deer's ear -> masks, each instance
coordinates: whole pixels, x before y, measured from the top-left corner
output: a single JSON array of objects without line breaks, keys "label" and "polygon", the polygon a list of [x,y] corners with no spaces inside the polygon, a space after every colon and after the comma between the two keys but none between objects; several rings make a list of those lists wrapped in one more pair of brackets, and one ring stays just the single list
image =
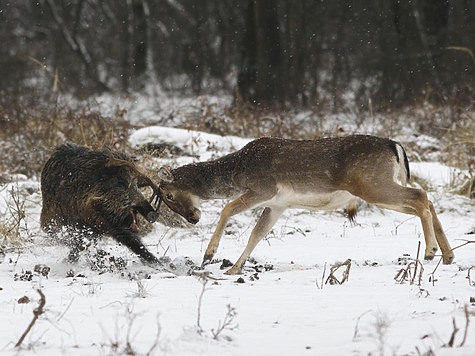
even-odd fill
[{"label": "deer's ear", "polygon": [[174,179],[173,175],[171,172],[170,168],[167,166],[163,166],[159,168],[158,172],[158,176],[162,182],[171,183]]}]

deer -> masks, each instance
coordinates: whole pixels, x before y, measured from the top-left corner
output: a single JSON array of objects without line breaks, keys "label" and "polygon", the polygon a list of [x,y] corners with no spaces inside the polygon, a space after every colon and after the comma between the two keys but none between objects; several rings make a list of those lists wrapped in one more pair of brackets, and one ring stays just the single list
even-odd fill
[{"label": "deer", "polygon": [[406,152],[401,144],[391,139],[368,135],[351,135],[340,137],[329,137],[312,140],[298,140],[270,137],[263,137],[251,141],[239,150],[216,159],[189,164],[173,169],[161,166],[159,194],[165,204],[192,224],[197,224],[201,217],[200,200],[225,199],[229,200],[222,210],[218,223],[205,251],[202,266],[209,264],[217,251],[224,230],[231,217],[247,210],[262,207],[262,212],[251,233],[245,249],[231,268],[224,273],[231,275],[241,274],[247,260],[258,243],[269,233],[276,222],[288,208],[331,211],[345,207],[350,220],[354,220],[360,199],[378,207],[416,216],[420,219],[425,240],[425,260],[433,260],[440,246],[443,264],[452,264],[454,255],[432,203],[424,190],[406,186],[411,176]]}]

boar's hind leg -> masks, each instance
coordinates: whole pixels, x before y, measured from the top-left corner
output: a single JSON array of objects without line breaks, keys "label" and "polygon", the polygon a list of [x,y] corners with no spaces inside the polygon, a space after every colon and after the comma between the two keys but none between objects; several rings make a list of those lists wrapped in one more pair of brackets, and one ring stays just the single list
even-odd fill
[{"label": "boar's hind leg", "polygon": [[134,233],[128,230],[121,230],[119,231],[115,231],[112,235],[116,241],[126,246],[140,258],[145,264],[154,265],[159,265],[160,263],[158,259],[150,252],[148,250],[143,244],[138,236]]}]

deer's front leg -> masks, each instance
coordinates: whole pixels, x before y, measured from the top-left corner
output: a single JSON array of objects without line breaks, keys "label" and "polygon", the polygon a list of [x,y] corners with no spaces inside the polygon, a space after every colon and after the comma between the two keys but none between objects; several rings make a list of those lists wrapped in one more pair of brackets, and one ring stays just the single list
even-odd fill
[{"label": "deer's front leg", "polygon": [[240,197],[229,203],[225,206],[222,212],[216,228],[208,245],[203,258],[202,266],[208,264],[213,258],[217,250],[224,230],[230,217],[232,216],[253,208],[257,206],[261,203],[269,199],[267,196],[259,195],[252,191],[248,191]]},{"label": "deer's front leg", "polygon": [[258,243],[267,235],[281,215],[285,209],[283,208],[271,208],[267,207],[264,210],[251,233],[248,243],[245,249],[240,257],[236,263],[228,271],[224,272],[229,275],[240,274],[244,265],[252,252]]}]

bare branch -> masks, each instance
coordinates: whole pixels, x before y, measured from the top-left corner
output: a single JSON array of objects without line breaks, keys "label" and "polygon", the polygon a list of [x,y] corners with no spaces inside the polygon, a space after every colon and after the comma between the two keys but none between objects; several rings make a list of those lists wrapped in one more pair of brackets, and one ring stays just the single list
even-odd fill
[{"label": "bare branch", "polygon": [[359,325],[360,321],[365,315],[369,313],[373,313],[373,311],[371,310],[367,310],[359,316],[358,317],[356,321],[353,337],[353,341],[356,341],[359,336]]},{"label": "bare branch", "polygon": [[462,340],[458,347],[460,347],[464,346],[465,342],[466,342],[468,330],[470,319],[470,317],[467,304],[464,305],[465,320],[465,324],[464,335]]},{"label": "bare branch", "polygon": [[[62,17],[60,16],[54,3],[52,0],[46,0],[46,4],[47,4],[53,18],[60,30],[62,35],[70,49],[77,54],[85,66],[89,75],[99,86],[103,90],[109,90],[108,86],[100,79],[98,74],[93,62],[92,57],[86,47],[82,40],[77,36],[77,31],[73,34],[68,29]],[[82,5],[82,1],[79,5],[78,11],[76,15],[79,16]]]},{"label": "bare branch", "polygon": [[471,49],[467,47],[457,46],[448,46],[444,48],[447,50],[449,50],[460,51],[468,54],[472,59],[475,63],[475,56]]},{"label": "bare branch", "polygon": [[[436,280],[435,277],[435,273],[441,263],[443,259],[443,257],[441,257],[434,269],[429,275],[429,281],[431,281],[434,286]],[[470,244],[475,243],[475,240],[468,240],[464,239],[460,241],[466,241],[462,244],[454,247],[450,250],[452,251]]]},{"label": "bare branch", "polygon": [[325,262],[322,274],[321,281],[321,286],[319,285],[318,280],[315,281],[316,285],[317,288],[319,289],[323,289],[324,283],[325,285],[324,280],[326,272],[327,263]]},{"label": "bare branch", "polygon": [[452,318],[453,324],[453,328],[451,336],[447,344],[443,345],[443,347],[453,347],[456,335],[459,330],[456,325],[456,322],[454,317]]},{"label": "bare branch", "polygon": [[202,284],[202,289],[198,300],[197,315],[197,326],[198,332],[200,335],[204,333],[204,330],[201,325],[201,313],[203,297],[206,290],[206,287],[209,280],[206,275],[202,274],[204,275],[197,275],[199,278]]},{"label": "bare branch", "polygon": [[475,284],[475,282],[472,282],[471,275],[471,270],[475,270],[475,265],[468,268],[467,275],[468,282],[470,286],[474,286]]},{"label": "bare branch", "polygon": [[223,322],[219,322],[216,330],[212,329],[211,331],[213,335],[213,337],[216,341],[218,339],[220,334],[226,329],[232,330],[236,327],[233,323],[235,316],[236,318],[237,313],[234,307],[232,307],[229,303],[227,306],[227,312],[224,318]]},{"label": "bare branch", "polygon": [[46,303],[44,295],[40,289],[36,289],[40,296],[40,299],[38,307],[33,310],[33,314],[34,314],[33,318],[27,328],[18,341],[15,345],[15,349],[16,348],[20,347],[27,335],[31,330],[37,320],[42,313],[43,315],[44,309],[45,303]]}]

